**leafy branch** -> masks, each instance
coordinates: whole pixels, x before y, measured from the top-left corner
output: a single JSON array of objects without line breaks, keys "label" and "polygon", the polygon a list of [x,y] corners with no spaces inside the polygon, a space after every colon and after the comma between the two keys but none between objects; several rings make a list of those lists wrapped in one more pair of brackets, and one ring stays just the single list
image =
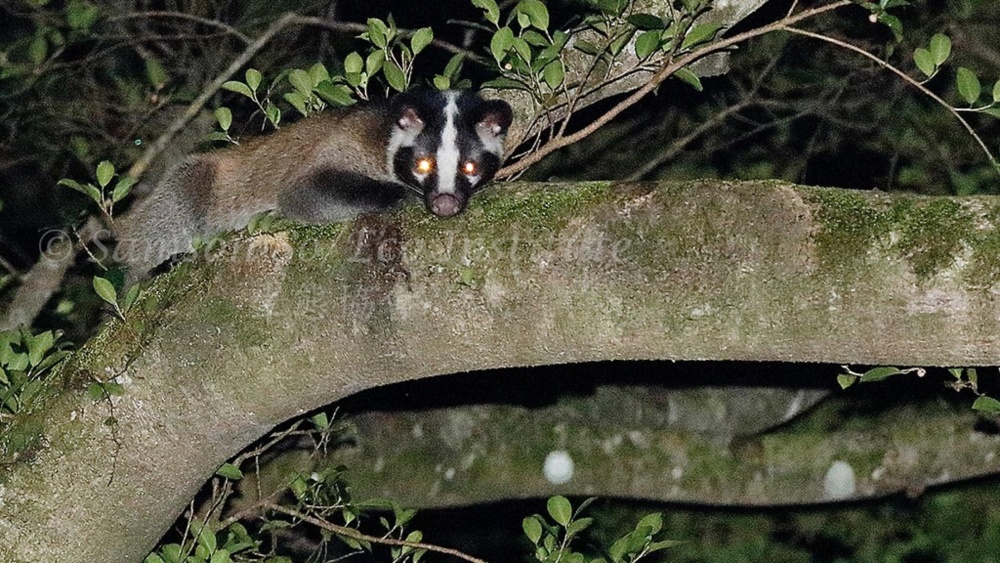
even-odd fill
[{"label": "leafy branch", "polygon": [[557,150],[575,143],[589,136],[653,91],[666,80],[689,66],[696,61],[714,53],[720,52],[759,36],[784,29],[797,23],[852,4],[852,0],[837,0],[828,4],[800,12],[777,21],[733,36],[705,44],[675,58],[669,58],[649,79],[644,85],[593,121],[574,133],[554,136],[529,154],[513,163],[502,168],[496,175],[501,178],[510,177],[521,172]]},{"label": "leafy branch", "polygon": [[384,545],[438,553],[452,556],[462,560],[474,563],[486,563],[486,561],[468,555],[460,551],[450,548],[438,546],[408,539],[397,539],[389,537],[379,537],[363,533],[353,528],[337,525],[330,522],[275,503],[269,503],[264,506],[275,512],[287,515],[338,535],[359,542]]},{"label": "leafy branch", "polygon": [[[1000,173],[1000,164],[982,138],[960,112],[971,110],[957,108],[950,104],[925,86],[923,82],[913,78],[901,70],[861,48],[842,40],[793,27],[789,24],[781,28],[785,31],[823,41],[859,54],[871,60],[883,68],[893,73],[950,112],[959,122],[976,142],[987,157],[992,166]],[[928,75],[928,80],[934,76],[941,64],[948,56],[940,54],[946,51],[944,42],[940,40],[932,41],[931,48],[925,56],[919,48],[914,54],[918,67]],[[967,69],[960,68],[957,77],[960,94],[972,105],[981,95],[978,78]],[[982,110],[993,109],[1000,100],[1000,81],[994,91],[994,104],[987,106]]]}]

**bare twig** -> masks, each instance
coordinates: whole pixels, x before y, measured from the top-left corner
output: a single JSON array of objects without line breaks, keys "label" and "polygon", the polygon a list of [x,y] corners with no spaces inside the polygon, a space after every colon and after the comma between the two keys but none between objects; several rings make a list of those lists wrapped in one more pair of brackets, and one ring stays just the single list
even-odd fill
[{"label": "bare twig", "polygon": [[252,43],[221,73],[210,83],[201,92],[186,109],[147,149],[143,155],[128,171],[128,175],[132,177],[138,177],[142,175],[159,153],[163,151],[173,139],[202,109],[208,101],[228,79],[241,68],[278,33],[287,26],[293,23],[298,16],[289,12],[277,20],[260,36]]},{"label": "bare twig", "polygon": [[724,121],[731,115],[755,104],[752,99],[746,99],[739,103],[726,106],[723,110],[717,113],[709,119],[704,121],[696,128],[683,137],[677,139],[638,169],[632,172],[626,179],[630,181],[639,180],[658,168],[678,154],[686,146],[695,139],[706,133]]},{"label": "bare twig", "polygon": [[961,124],[979,145],[995,169],[1000,173],[1000,164],[991,152],[981,137],[961,114],[959,109],[953,106],[933,92],[917,80],[906,74],[894,66],[863,49],[847,42],[831,37],[792,27],[790,22],[781,27],[781,29],[792,33],[809,37],[820,40],[857,53],[871,60],[883,68],[890,71],[949,111]]},{"label": "bare twig", "polygon": [[474,563],[488,563],[484,560],[476,558],[454,549],[418,542],[399,540],[393,538],[370,536],[352,528],[337,525],[329,522],[274,503],[269,503],[264,506],[271,510],[288,515],[328,531],[357,540],[378,544],[414,548],[448,555]]},{"label": "bare twig", "polygon": [[0,319],[0,331],[21,326],[29,326],[51,297],[58,291],[67,272],[74,262],[73,257],[84,247],[97,237],[102,227],[97,218],[91,217],[79,232],[77,242],[73,240],[67,232],[52,230],[39,242],[44,246],[42,256],[29,272],[22,276],[21,285],[16,290],[12,298],[10,307]]},{"label": "bare twig", "polygon": [[109,18],[108,21],[117,21],[133,19],[154,18],[166,18],[181,19],[195,22],[205,26],[218,28],[237,38],[245,44],[251,44],[253,40],[251,38],[232,26],[216,20],[182,12],[170,11],[153,11],[137,12]]},{"label": "bare twig", "polygon": [[582,129],[570,135],[551,139],[535,152],[516,162],[501,169],[496,175],[500,178],[506,178],[518,173],[559,149],[582,140],[613,119],[654,90],[665,80],[678,70],[710,54],[724,50],[753,38],[787,28],[796,23],[851,4],[852,0],[837,0],[826,5],[811,9],[769,24],[707,45],[669,62],[653,75],[646,84]]}]

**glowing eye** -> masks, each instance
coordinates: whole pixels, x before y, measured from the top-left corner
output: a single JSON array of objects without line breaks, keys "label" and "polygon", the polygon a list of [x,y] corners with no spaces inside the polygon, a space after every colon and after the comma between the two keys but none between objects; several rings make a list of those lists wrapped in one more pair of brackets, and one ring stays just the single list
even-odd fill
[{"label": "glowing eye", "polygon": [[433,169],[433,164],[431,160],[427,158],[424,158],[417,161],[415,168],[417,172],[425,174],[429,173]]},{"label": "glowing eye", "polygon": [[476,172],[476,165],[473,161],[469,161],[465,163],[463,169],[464,173],[468,175],[474,175]]}]

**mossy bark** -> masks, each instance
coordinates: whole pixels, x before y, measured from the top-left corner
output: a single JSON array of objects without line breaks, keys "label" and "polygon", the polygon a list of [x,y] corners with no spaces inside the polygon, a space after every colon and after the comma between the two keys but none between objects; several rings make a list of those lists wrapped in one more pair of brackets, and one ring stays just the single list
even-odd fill
[{"label": "mossy bark", "polygon": [[[934,199],[798,187],[780,183],[697,182],[685,184],[510,185],[487,192],[461,217],[441,222],[412,207],[397,215],[366,217],[348,224],[234,237],[207,258],[199,258],[156,280],[122,322],[113,321],[51,380],[49,397],[4,432],[0,503],[0,561],[139,561],[219,464],[282,421],[365,389],[411,379],[492,368],[622,359],[755,360],[939,366],[1000,364],[1000,303],[998,297],[1000,200],[989,198]],[[88,382],[113,377],[125,386],[124,396],[94,403],[83,390]]]}]

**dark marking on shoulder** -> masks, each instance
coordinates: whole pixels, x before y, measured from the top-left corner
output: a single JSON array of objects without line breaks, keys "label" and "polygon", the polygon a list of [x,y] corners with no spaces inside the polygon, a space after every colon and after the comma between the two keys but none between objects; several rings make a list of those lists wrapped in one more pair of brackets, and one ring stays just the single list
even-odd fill
[{"label": "dark marking on shoulder", "polygon": [[346,219],[359,213],[385,211],[395,207],[406,197],[406,191],[403,186],[393,183],[379,181],[358,173],[326,168],[314,171],[301,179],[279,199],[279,211],[288,218],[310,222],[328,222]]}]

